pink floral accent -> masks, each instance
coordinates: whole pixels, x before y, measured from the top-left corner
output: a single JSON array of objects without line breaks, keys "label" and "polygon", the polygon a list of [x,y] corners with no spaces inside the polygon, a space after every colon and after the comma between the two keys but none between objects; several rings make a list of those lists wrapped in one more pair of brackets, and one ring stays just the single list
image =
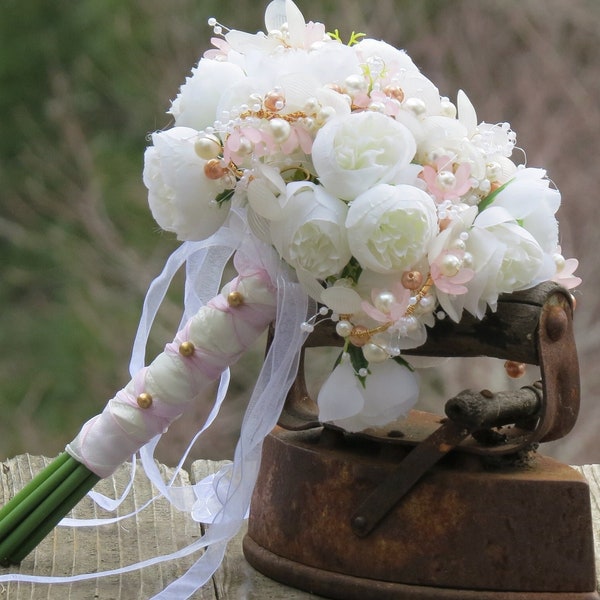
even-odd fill
[{"label": "pink floral accent", "polygon": [[578,268],[579,264],[578,260],[574,258],[570,258],[565,261],[565,264],[562,269],[558,270],[552,279],[552,281],[558,283],[567,289],[572,289],[581,284],[582,280],[580,277],[574,275],[574,271]]},{"label": "pink floral accent", "polygon": [[409,290],[404,287],[400,282],[393,286],[391,291],[396,301],[390,307],[390,311],[384,312],[375,307],[376,299],[379,294],[388,290],[376,289],[371,290],[371,297],[373,304],[363,301],[361,305],[364,312],[371,318],[380,323],[387,323],[391,321],[395,322],[404,317],[409,306],[411,294]]},{"label": "pink floral accent", "polygon": [[326,30],[325,26],[321,23],[316,23],[311,21],[306,24],[304,42],[304,47],[306,50],[310,49],[313,44],[318,43],[322,41],[326,34]]},{"label": "pink floral accent", "polygon": [[281,150],[284,154],[289,155],[293,153],[298,147],[306,154],[310,154],[312,150],[313,139],[312,137],[305,128],[298,124],[294,124],[291,129],[290,135],[286,141],[281,144]]},{"label": "pink floral accent", "polygon": [[[430,165],[425,165],[422,173],[422,177],[426,182],[428,191],[433,195],[438,202],[446,200],[454,200],[459,198],[471,189],[472,185],[470,180],[471,168],[469,164],[465,163],[461,163],[457,168],[453,168],[451,157],[444,156],[435,161],[435,168]],[[438,175],[444,171],[450,171],[455,177],[455,183],[450,187],[446,187],[441,185],[438,179]]]},{"label": "pink floral accent", "polygon": [[211,42],[217,49],[211,49],[206,51],[203,56],[204,58],[216,60],[221,59],[226,59],[231,48],[228,42],[222,38],[212,37]]},{"label": "pink floral accent", "polygon": [[259,158],[274,152],[275,144],[274,139],[258,128],[254,127],[242,127],[233,131],[227,138],[224,144],[224,160],[228,163],[232,161],[236,164],[242,163],[246,157],[246,153],[240,152],[244,139],[250,142],[253,147],[253,155]]},{"label": "pink floral accent", "polygon": [[383,113],[388,116],[395,117],[401,112],[401,103],[379,90],[375,90],[369,94],[365,92],[358,92],[352,99],[353,107],[356,109],[360,109],[367,110],[372,104],[376,103],[383,106]]},{"label": "pink floral accent", "polygon": [[468,288],[464,285],[473,279],[475,272],[473,269],[461,267],[455,275],[451,276],[444,275],[441,268],[442,262],[445,257],[449,255],[455,256],[461,260],[464,258],[465,252],[460,250],[445,250],[430,264],[430,274],[436,288],[443,292],[453,295],[460,295],[468,292]]}]

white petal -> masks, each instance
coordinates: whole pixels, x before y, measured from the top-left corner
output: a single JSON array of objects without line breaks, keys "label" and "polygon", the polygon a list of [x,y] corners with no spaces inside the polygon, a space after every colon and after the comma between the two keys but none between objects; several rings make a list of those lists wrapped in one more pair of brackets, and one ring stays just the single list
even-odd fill
[{"label": "white petal", "polygon": [[365,405],[362,413],[371,418],[381,417],[383,421],[379,424],[384,425],[391,420],[406,414],[414,405],[418,399],[419,393],[419,377],[417,373],[391,359],[382,363],[370,364],[371,372],[366,380],[365,397]]},{"label": "white petal", "polygon": [[332,286],[322,291],[321,296],[321,302],[327,306],[336,313],[349,315],[359,312],[361,309],[362,298],[356,291],[350,288],[339,286]]},{"label": "white petal", "polygon": [[273,193],[272,188],[267,181],[260,179],[254,179],[248,186],[247,195],[249,204],[254,211],[260,216],[270,220],[277,220],[281,218],[282,211],[277,196]]},{"label": "white petal", "polygon": [[265,13],[265,24],[267,32],[280,29],[287,21],[286,10],[286,4],[285,0],[273,0],[267,7]]},{"label": "white petal", "polygon": [[477,119],[476,112],[471,102],[464,91],[460,90],[457,95],[457,102],[458,120],[464,125],[467,130],[469,137],[473,135],[477,126]]},{"label": "white petal", "polygon": [[349,361],[343,359],[340,364],[335,368],[320,390],[317,401],[319,408],[319,417],[322,422],[334,421],[350,417],[360,412],[364,405],[364,399],[361,390],[361,386]]},{"label": "white petal", "polygon": [[291,45],[294,47],[300,47],[304,45],[304,40],[306,28],[305,20],[301,12],[292,0],[286,0],[286,14]]}]

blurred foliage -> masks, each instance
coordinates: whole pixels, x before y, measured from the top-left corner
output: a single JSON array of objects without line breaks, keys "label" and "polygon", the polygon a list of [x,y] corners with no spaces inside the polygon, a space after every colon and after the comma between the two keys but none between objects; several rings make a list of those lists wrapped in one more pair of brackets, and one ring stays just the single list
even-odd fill
[{"label": "blurred foliage", "polygon": [[[82,420],[96,413],[128,378],[126,367],[145,289],[176,244],[171,236],[160,234],[148,211],[141,174],[148,133],[170,125],[166,109],[191,68],[209,44],[208,16],[215,16],[226,25],[250,31],[262,29],[263,4],[244,0],[137,0],[27,0],[4,0],[0,8],[0,107],[3,117],[0,144],[0,391],[0,455],[27,451],[54,454],[74,436]],[[306,17],[340,31],[345,40],[354,29],[405,48],[425,73],[451,98],[462,87],[472,99],[482,120],[511,122],[532,166],[545,165],[567,201],[560,214],[566,254],[586,257],[597,245],[594,198],[596,162],[600,132],[600,82],[596,72],[600,33],[600,4],[595,0],[378,0],[377,4],[351,0],[297,0]],[[260,351],[236,368],[234,399],[205,456],[217,457],[222,449],[229,453],[245,391],[260,363]],[[594,293],[583,296],[578,317],[584,392],[590,397],[600,384],[593,360],[598,344]],[[151,353],[171,338],[179,317],[179,293],[174,289],[153,332]],[[469,376],[485,376],[487,369],[461,368],[435,374],[430,385],[445,394]],[[584,429],[569,454],[571,461],[589,454],[593,433]],[[594,266],[583,262],[581,271],[593,292]],[[592,406],[585,415],[597,415]]]}]

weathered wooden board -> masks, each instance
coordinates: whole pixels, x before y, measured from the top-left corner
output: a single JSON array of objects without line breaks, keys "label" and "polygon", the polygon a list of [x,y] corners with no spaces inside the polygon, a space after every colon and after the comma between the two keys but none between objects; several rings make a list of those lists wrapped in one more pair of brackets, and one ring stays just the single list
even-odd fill
[{"label": "weathered wooden board", "polygon": [[[59,576],[108,570],[183,548],[201,534],[200,526],[183,513],[174,510],[166,500],[158,498],[137,516],[114,524],[91,528],[58,527],[38,547],[14,572]],[[39,585],[20,583],[0,584],[0,600],[146,600],[184,573],[198,555],[167,562],[149,568],[122,575],[97,578],[72,584]],[[210,582],[192,597],[197,600],[315,600],[319,597],[277,583],[256,572],[244,559],[241,548],[245,527],[230,544],[224,563]],[[0,506],[7,501],[49,461],[45,458],[23,455],[3,462],[0,474]],[[585,476],[590,485],[598,574],[600,567],[600,464],[575,468]],[[136,473],[133,491],[117,511],[117,515],[129,514],[155,496],[156,491],[141,470]],[[99,483],[95,489],[111,497],[119,496],[129,479],[130,465],[125,465],[112,477]],[[209,461],[197,461],[192,466],[190,477],[185,471],[179,475],[176,485],[190,481],[197,481],[220,468],[220,463]],[[87,497],[74,510],[72,516],[80,518],[106,518],[114,515],[97,508]],[[166,480],[172,475],[172,470],[161,465],[160,470]],[[0,574],[9,573],[7,569],[0,569]]]},{"label": "weathered wooden board", "polygon": [[[178,550],[200,535],[200,527],[184,514],[174,509],[162,498],[155,501],[137,516],[114,524],[90,528],[57,527],[13,572],[62,576],[108,570]],[[96,598],[104,600],[146,600],[184,573],[193,561],[193,556],[182,560],[166,562],[156,566],[122,575],[98,578],[73,584],[37,585],[26,583],[11,583],[0,589],[0,599],[5,600],[90,600]],[[45,458],[23,455],[3,462],[0,478],[0,503],[4,503],[49,461]],[[157,495],[141,469],[137,469],[133,491],[117,511],[116,515],[127,515]],[[130,466],[120,468],[114,476],[99,483],[94,489],[111,497],[119,497],[129,480]],[[115,515],[99,509],[87,496],[74,510],[71,516],[79,518],[107,518]],[[209,586],[195,597],[202,600],[215,600],[214,590]],[[187,473],[182,473],[177,484],[189,481]],[[165,478],[170,477],[171,471],[161,465],[161,470]],[[0,573],[9,573],[10,569],[0,569]]]}]

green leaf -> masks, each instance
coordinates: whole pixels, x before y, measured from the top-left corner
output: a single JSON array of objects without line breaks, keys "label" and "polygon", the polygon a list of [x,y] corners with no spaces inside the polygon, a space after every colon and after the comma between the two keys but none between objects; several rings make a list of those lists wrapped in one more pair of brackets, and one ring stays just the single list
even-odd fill
[{"label": "green leaf", "polygon": [[514,181],[514,177],[501,186],[496,189],[487,196],[481,200],[478,206],[478,212],[480,213],[491,205],[495,199],[497,195],[505,189],[508,185]]},{"label": "green leaf", "polygon": [[329,35],[332,39],[340,42],[341,44],[342,42],[342,40],[340,34],[339,29],[336,28],[333,32],[328,32],[327,35]]},{"label": "green leaf", "polygon": [[361,383],[363,387],[366,387],[366,376],[359,375],[360,369],[367,369],[367,372],[370,374],[368,367],[369,364],[364,355],[361,348],[355,346],[350,344],[347,349],[347,351],[350,356],[350,360],[352,365],[355,372],[355,375]]},{"label": "green leaf", "polygon": [[352,257],[348,263],[344,268],[341,273],[340,278],[346,279],[350,279],[357,283],[362,272],[363,268],[356,259],[357,258]]},{"label": "green leaf", "polygon": [[412,372],[414,372],[414,368],[405,360],[400,356],[393,356],[392,358],[396,363],[405,367],[411,371]]},{"label": "green leaf", "polygon": [[233,189],[229,189],[222,192],[216,196],[215,200],[219,206],[223,203],[230,200],[231,199],[233,195],[235,190]]}]

